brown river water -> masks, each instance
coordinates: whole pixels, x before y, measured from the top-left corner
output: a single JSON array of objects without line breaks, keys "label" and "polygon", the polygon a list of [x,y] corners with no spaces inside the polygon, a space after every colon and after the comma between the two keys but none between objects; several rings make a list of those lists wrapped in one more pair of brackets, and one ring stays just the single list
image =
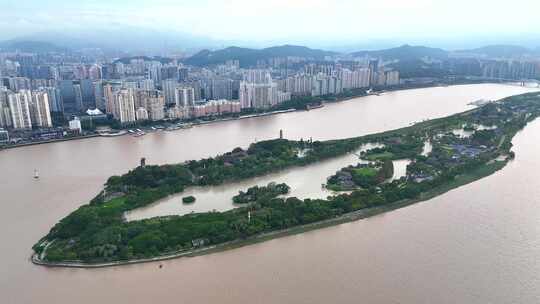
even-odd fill
[{"label": "brown river water", "polygon": [[[214,254],[152,263],[100,269],[47,268],[33,265],[29,260],[32,245],[63,217],[94,196],[110,175],[123,173],[137,165],[140,158],[145,156],[150,164],[171,163],[215,155],[252,142],[276,137],[282,128],[286,138],[334,139],[363,135],[406,126],[415,121],[445,116],[472,108],[468,103],[482,98],[496,99],[533,90],[516,86],[482,84],[409,90],[355,99],[307,112],[300,112],[199,126],[186,130],[149,134],[143,137],[96,138],[19,148],[0,152],[0,303],[343,303],[540,303],[540,142],[540,120],[533,122],[514,138],[516,159],[496,174],[428,201],[367,219],[291,236]],[[284,178],[304,196],[320,191],[321,178],[333,172],[350,159],[339,159],[305,168],[279,173],[276,182]],[[222,204],[220,193],[214,201],[199,201],[194,204]],[[39,169],[41,177],[37,182],[32,178],[34,169]],[[210,189],[206,192],[229,193],[230,189]],[[245,186],[267,181],[246,181]],[[168,213],[181,211],[166,209]]]}]

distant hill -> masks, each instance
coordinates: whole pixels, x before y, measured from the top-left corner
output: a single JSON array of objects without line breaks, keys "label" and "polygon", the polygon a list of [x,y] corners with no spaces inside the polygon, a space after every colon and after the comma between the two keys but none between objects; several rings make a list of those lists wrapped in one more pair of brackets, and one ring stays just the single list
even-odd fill
[{"label": "distant hill", "polygon": [[437,48],[433,48],[422,46],[416,46],[404,45],[399,47],[387,49],[370,51],[362,51],[356,52],[349,54],[355,57],[361,57],[366,56],[382,58],[386,60],[395,60],[406,61],[417,60],[425,57],[429,57],[435,59],[444,59],[448,57],[448,52],[442,49]]},{"label": "distant hill", "polygon": [[64,46],[72,50],[89,49],[99,48],[104,51],[120,55],[139,54],[152,55],[171,51],[175,52],[178,51],[199,50],[205,48],[216,47],[223,44],[211,39],[172,30],[160,31],[140,27],[119,25],[112,27],[98,28],[90,30],[82,30],[48,31],[40,32],[16,38],[19,41],[41,41],[50,43],[60,46]]},{"label": "distant hill", "polygon": [[0,50],[6,51],[10,51],[14,52],[14,51],[34,53],[62,52],[69,50],[66,48],[60,47],[52,43],[39,41],[14,40],[10,40],[8,41],[0,42]]},{"label": "distant hill", "polygon": [[255,49],[235,47],[231,47],[215,51],[203,50],[193,56],[186,59],[184,63],[197,66],[203,66],[223,63],[228,60],[239,60],[242,67],[252,66],[256,64],[258,60],[263,60],[278,57],[282,57],[291,56],[318,59],[324,59],[325,56],[330,56],[338,54],[334,52],[312,49],[302,46],[285,45],[261,49]]},{"label": "distant hill", "polygon": [[130,57],[126,57],[120,58],[114,61],[114,63],[116,63],[120,62],[124,64],[129,64],[131,60],[136,59],[141,59],[145,61],[158,61],[162,63],[162,64],[166,64],[171,62],[174,60],[173,59],[165,57],[159,56],[154,56],[150,57],[148,56],[132,56]]},{"label": "distant hill", "polygon": [[506,58],[519,57],[529,55],[536,55],[540,54],[539,50],[532,50],[521,46],[511,45],[492,45],[474,49],[457,51],[454,53],[461,54],[469,54],[473,56],[482,56],[496,58]]}]

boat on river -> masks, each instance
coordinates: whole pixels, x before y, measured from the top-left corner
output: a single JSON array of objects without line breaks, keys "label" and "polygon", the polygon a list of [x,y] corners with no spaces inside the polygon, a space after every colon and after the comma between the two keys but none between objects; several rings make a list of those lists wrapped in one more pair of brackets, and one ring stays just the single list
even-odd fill
[{"label": "boat on river", "polygon": [[118,132],[114,132],[100,133],[100,136],[105,137],[114,137],[126,135],[128,132],[124,130]]}]

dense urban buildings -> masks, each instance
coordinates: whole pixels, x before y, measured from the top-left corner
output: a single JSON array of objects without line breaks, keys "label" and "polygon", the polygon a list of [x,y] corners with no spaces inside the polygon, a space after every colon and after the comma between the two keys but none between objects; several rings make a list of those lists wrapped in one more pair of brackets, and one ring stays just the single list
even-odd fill
[{"label": "dense urban buildings", "polygon": [[365,55],[360,57],[340,56],[330,57],[323,60],[298,56],[285,56],[259,60],[252,66],[242,65],[242,60],[225,60],[219,64],[199,65],[187,65],[181,58],[145,57],[135,57],[116,59],[97,57],[50,55],[14,52],[1,54],[0,59],[0,125],[6,132],[15,131],[53,129],[59,127],[80,132],[87,128],[95,128],[97,124],[128,126],[149,121],[201,119],[207,117],[274,109],[284,102],[301,98],[313,98],[354,94],[372,89],[382,90],[430,80],[434,75],[425,72],[445,71],[446,75],[471,76],[486,79],[521,79],[538,78],[540,74],[539,64],[534,61],[503,60],[471,58],[423,58],[412,66],[408,63]]},{"label": "dense urban buildings", "polygon": [[[230,60],[216,66],[198,67],[185,65],[178,60],[154,60],[142,57],[90,63],[80,62],[48,62],[33,54],[6,54],[5,59],[0,65],[2,78],[0,96],[0,127],[16,130],[38,128],[50,128],[64,124],[76,117],[84,116],[86,111],[98,109],[124,126],[147,120],[156,121],[167,119],[186,119],[235,113],[249,110],[270,109],[284,102],[300,96],[315,96],[338,95],[349,89],[367,88],[374,86],[399,86],[399,73],[392,69],[372,71],[371,61],[349,68],[343,68],[336,62],[305,62],[296,58],[274,58],[266,62],[258,62],[257,67],[240,69],[240,60]],[[282,65],[292,61],[298,66],[283,71]]]}]

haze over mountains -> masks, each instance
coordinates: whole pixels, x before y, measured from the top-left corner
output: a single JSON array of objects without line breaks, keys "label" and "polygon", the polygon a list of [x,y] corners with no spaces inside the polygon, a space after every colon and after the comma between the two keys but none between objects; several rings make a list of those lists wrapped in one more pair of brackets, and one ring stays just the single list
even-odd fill
[{"label": "haze over mountains", "polygon": [[87,48],[98,48],[108,51],[141,52],[146,53],[155,53],[174,50],[182,51],[212,47],[218,47],[222,46],[219,41],[216,41],[209,38],[183,33],[173,31],[169,32],[151,30],[146,28],[121,26],[116,28],[83,31],[49,32],[42,32],[7,40],[0,44],[12,44],[17,45],[17,43],[30,41],[35,42],[43,42],[55,45],[59,47],[75,50]]},{"label": "haze over mountains", "polygon": [[317,60],[321,60],[328,56],[342,55],[354,58],[367,56],[391,60],[409,61],[423,58],[444,59],[450,56],[464,56],[494,58],[516,58],[540,56],[540,48],[529,48],[517,45],[511,45],[497,44],[468,49],[451,51],[435,47],[403,45],[398,47],[349,51],[333,51],[325,49],[286,44],[264,48],[253,48],[234,46],[224,47],[230,45],[245,45],[241,42],[235,44],[234,42],[218,41],[186,34],[172,33],[166,34],[162,32],[138,29],[126,37],[121,35],[125,29],[116,31],[94,31],[74,36],[68,34],[52,33],[41,33],[0,42],[0,50],[41,53],[48,52],[55,52],[74,51],[91,48],[97,48],[107,51],[116,50],[119,56],[128,55],[155,55],[170,54],[172,50],[187,52],[192,55],[184,61],[188,64],[199,66],[210,65],[224,62],[228,60],[240,60],[243,66],[255,65],[258,60],[287,56],[311,58]]},{"label": "haze over mountains", "polygon": [[[41,42],[51,44],[41,46],[45,49],[53,48],[77,50],[88,48],[99,48],[106,52],[139,54],[146,55],[161,55],[179,52],[193,54],[203,49],[214,50],[224,49],[233,46],[244,48],[259,49],[288,44],[306,46],[311,48],[342,53],[351,53],[382,50],[406,44],[428,46],[452,51],[466,49],[474,49],[489,45],[514,45],[532,49],[540,47],[540,35],[530,35],[510,36],[503,34],[496,36],[473,36],[451,37],[446,36],[417,38],[404,36],[397,36],[393,38],[372,38],[361,36],[346,40],[341,40],[323,35],[315,41],[313,38],[282,40],[244,40],[236,38],[224,39],[216,39],[205,36],[182,32],[172,28],[166,31],[162,30],[156,30],[141,26],[130,26],[122,24],[115,24],[107,27],[95,27],[82,30],[78,29],[67,29],[60,31],[42,31],[7,39],[7,36],[0,33],[0,46],[4,48],[28,50],[39,46],[34,42]],[[530,51],[513,49],[512,52],[519,52],[527,53]],[[32,42],[31,46],[19,44]]]}]

